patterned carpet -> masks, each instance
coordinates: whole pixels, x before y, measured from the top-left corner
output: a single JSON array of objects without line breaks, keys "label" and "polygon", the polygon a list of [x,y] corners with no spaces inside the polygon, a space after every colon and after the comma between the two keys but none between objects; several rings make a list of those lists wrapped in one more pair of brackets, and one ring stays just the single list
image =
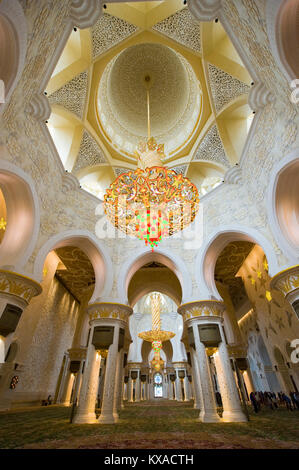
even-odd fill
[{"label": "patterned carpet", "polygon": [[250,409],[250,421],[246,423],[224,423],[210,424],[198,422],[198,410],[193,409],[192,403],[180,403],[162,400],[149,403],[127,404],[120,413],[119,422],[114,425],[74,425],[69,422],[71,408],[59,406],[39,407],[22,409],[0,414],[0,448],[53,449],[57,448],[62,449],[299,449],[299,410],[291,412],[283,408],[273,411],[263,409],[257,416]]}]

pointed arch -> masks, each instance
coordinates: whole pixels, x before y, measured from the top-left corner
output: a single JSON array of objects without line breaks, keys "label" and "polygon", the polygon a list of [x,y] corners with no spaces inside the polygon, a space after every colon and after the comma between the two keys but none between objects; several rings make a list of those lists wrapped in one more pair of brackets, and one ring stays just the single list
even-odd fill
[{"label": "pointed arch", "polygon": [[108,251],[104,244],[97,239],[96,236],[89,232],[84,230],[72,230],[68,231],[62,232],[50,238],[40,249],[36,257],[34,265],[34,275],[36,280],[41,281],[43,276],[43,268],[45,260],[49,252],[57,248],[64,246],[75,246],[81,249],[89,258],[93,266],[95,274],[95,286],[93,294],[90,300],[91,303],[95,301],[100,297],[108,296],[112,288],[113,278],[112,262]]}]

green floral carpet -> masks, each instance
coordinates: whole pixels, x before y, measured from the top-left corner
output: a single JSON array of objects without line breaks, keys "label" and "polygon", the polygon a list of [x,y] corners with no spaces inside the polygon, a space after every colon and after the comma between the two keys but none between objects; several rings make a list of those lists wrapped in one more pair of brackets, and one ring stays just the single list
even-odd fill
[{"label": "green floral carpet", "polygon": [[192,404],[179,403],[161,400],[160,402],[150,403],[127,404],[120,414],[118,423],[114,425],[80,425],[70,424],[71,407],[54,406],[29,408],[0,413],[0,448],[5,448],[84,449],[206,449],[299,449],[299,410],[291,412],[283,408],[273,411],[264,409],[256,416],[250,409],[250,421],[246,423],[221,423],[217,424],[201,423],[197,420],[199,411],[192,408]]}]

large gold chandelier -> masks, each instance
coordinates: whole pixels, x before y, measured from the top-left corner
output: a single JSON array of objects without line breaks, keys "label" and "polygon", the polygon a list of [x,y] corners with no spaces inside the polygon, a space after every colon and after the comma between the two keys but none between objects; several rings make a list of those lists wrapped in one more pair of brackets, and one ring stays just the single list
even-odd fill
[{"label": "large gold chandelier", "polygon": [[162,348],[162,343],[170,339],[175,336],[175,333],[167,331],[161,330],[160,310],[161,306],[161,297],[159,293],[154,293],[150,295],[151,302],[152,324],[152,330],[143,332],[138,334],[139,337],[148,342],[152,342],[152,348],[154,351],[154,358],[152,362],[152,365],[158,372],[163,365],[163,361],[160,357],[160,351]]},{"label": "large gold chandelier", "polygon": [[138,168],[134,171],[130,171],[119,176],[108,188],[104,197],[104,208],[108,219],[115,227],[129,235],[134,236],[151,246],[152,250],[164,238],[171,236],[187,227],[194,219],[198,211],[199,199],[197,188],[189,179],[163,166],[162,160],[164,156],[164,145],[156,143],[155,139],[151,137],[149,95],[150,77],[146,75],[145,80],[147,91],[148,138],[146,142],[140,142],[135,153],[138,160]]}]

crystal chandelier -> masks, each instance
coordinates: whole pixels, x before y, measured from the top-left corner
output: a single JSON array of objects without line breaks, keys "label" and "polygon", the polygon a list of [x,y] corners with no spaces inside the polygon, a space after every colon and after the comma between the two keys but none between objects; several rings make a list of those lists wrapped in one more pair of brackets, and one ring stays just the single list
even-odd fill
[{"label": "crystal chandelier", "polygon": [[162,160],[164,156],[164,145],[156,143],[155,139],[151,137],[149,95],[150,77],[146,76],[145,81],[147,92],[148,138],[146,142],[140,142],[135,153],[138,160],[138,168],[134,171],[130,171],[119,176],[108,188],[104,197],[104,210],[109,221],[118,229],[143,241],[153,249],[162,239],[171,236],[187,227],[194,219],[198,211],[199,199],[197,188],[189,179],[163,166]]},{"label": "crystal chandelier", "polygon": [[148,342],[152,342],[152,348],[154,352],[154,358],[152,362],[152,365],[158,372],[164,363],[160,356],[160,351],[162,348],[162,343],[174,337],[176,333],[161,330],[160,310],[161,306],[161,297],[159,293],[154,293],[150,295],[151,302],[152,324],[152,330],[144,332],[138,334],[139,337]]}]

